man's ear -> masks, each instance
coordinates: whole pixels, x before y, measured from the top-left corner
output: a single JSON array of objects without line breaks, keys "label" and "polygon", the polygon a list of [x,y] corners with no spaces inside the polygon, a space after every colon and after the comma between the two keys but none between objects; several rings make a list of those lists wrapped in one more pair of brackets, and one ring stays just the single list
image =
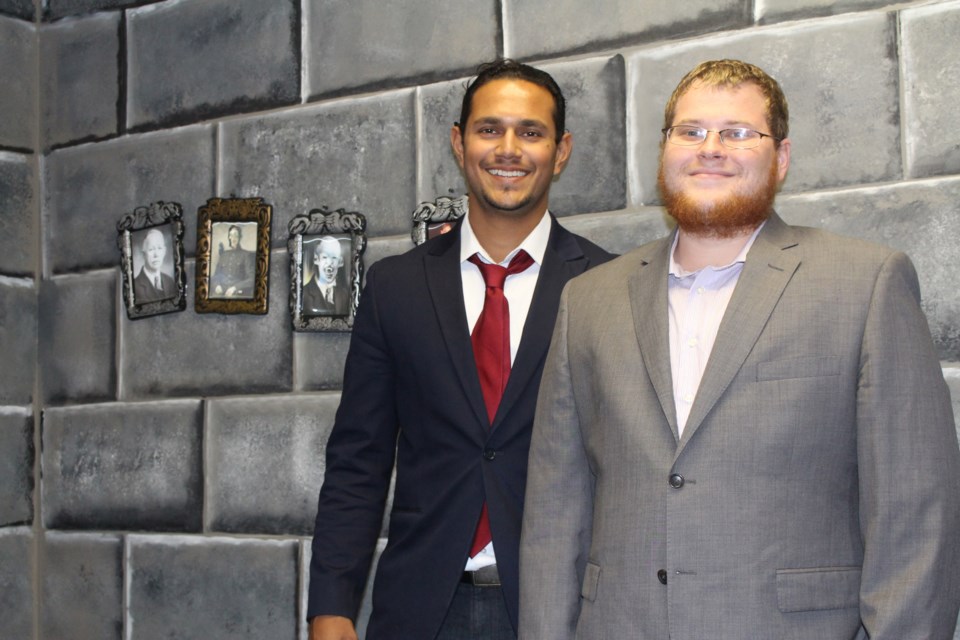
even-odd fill
[{"label": "man's ear", "polygon": [[790,162],[791,152],[791,142],[789,138],[785,138],[780,142],[776,151],[777,153],[778,179],[781,184],[786,177]]},{"label": "man's ear", "polygon": [[457,124],[454,124],[451,129],[450,136],[451,147],[461,170],[464,168],[464,154],[463,137],[460,128]]},{"label": "man's ear", "polygon": [[557,145],[557,152],[554,169],[554,176],[559,175],[563,170],[571,155],[573,146],[573,140],[571,132],[567,131],[563,135]]}]

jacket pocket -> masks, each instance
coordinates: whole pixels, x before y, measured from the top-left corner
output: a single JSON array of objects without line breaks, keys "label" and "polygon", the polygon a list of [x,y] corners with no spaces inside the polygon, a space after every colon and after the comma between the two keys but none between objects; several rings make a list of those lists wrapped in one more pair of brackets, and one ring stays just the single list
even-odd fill
[{"label": "jacket pocket", "polygon": [[858,607],[861,576],[861,567],[825,567],[808,569],[781,569],[776,571],[776,585],[779,610],[784,613],[791,612],[838,609]]},{"label": "jacket pocket", "polygon": [[588,601],[592,602],[596,599],[601,571],[599,565],[588,562],[585,568],[585,572],[581,589],[581,597]]},{"label": "jacket pocket", "polygon": [[757,364],[757,382],[766,381],[839,375],[841,358],[837,356],[824,356],[820,357],[809,357],[761,362]]}]

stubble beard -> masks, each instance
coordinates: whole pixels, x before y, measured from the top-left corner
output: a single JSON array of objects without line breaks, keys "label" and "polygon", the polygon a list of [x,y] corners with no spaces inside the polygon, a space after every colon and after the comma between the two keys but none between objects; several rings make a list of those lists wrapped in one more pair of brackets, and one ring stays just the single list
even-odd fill
[{"label": "stubble beard", "polygon": [[505,202],[497,199],[485,189],[481,189],[478,195],[490,210],[509,214],[527,208],[533,202],[535,193],[528,193],[517,201]]},{"label": "stubble beard", "polygon": [[766,183],[749,193],[738,192],[722,200],[707,204],[695,201],[683,192],[668,185],[664,173],[662,160],[658,172],[657,187],[667,211],[676,221],[680,229],[686,233],[700,237],[722,239],[735,237],[754,230],[769,217],[779,184],[778,166],[776,162],[772,162]]}]

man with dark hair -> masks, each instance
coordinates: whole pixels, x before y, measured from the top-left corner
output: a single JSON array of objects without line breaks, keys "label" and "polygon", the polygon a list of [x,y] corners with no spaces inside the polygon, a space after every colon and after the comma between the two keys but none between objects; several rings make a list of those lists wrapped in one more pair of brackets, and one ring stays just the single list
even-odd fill
[{"label": "man with dark hair", "polygon": [[146,232],[142,240],[140,247],[143,258],[143,266],[133,281],[134,295],[134,303],[139,304],[174,298],[178,292],[173,277],[162,271],[163,263],[167,252],[166,243],[163,233],[159,229],[153,228]]},{"label": "man with dark hair", "polygon": [[562,287],[570,278],[612,257],[600,248],[562,228],[547,210],[549,186],[569,159],[573,138],[562,129],[564,106],[559,89],[548,74],[510,60],[483,67],[464,95],[463,119],[451,129],[451,144],[468,186],[469,211],[451,232],[437,236],[404,255],[385,258],[371,267],[357,313],[345,370],[341,402],[327,448],[326,473],[320,496],[312,549],[308,610],[312,640],[356,639],[352,620],[356,615],[379,532],[394,462],[396,481],[387,542],[377,568],[367,640],[447,640],[515,638],[518,604],[518,551],[528,448],[538,385]]},{"label": "man with dark hair", "polygon": [[771,208],[790,161],[786,100],[777,82],[754,65],[732,60],[704,62],[683,78],[666,107],[658,180],[666,208],[679,229],[571,282],[564,292],[541,387],[531,450],[521,553],[521,639],[570,640],[574,638],[884,640],[953,638],[960,598],[960,460],[950,399],[924,314],[915,270],[906,255],[888,248],[784,223]]},{"label": "man with dark hair", "polygon": [[567,133],[565,126],[565,99],[559,86],[550,74],[530,66],[518,63],[511,59],[501,59],[478,66],[476,78],[467,87],[462,101],[460,119],[456,126],[460,131],[461,137],[464,133],[466,124],[469,120],[473,103],[473,95],[482,87],[495,80],[510,80],[523,81],[536,85],[549,92],[553,102],[552,114],[554,127],[555,141],[559,144]]}]

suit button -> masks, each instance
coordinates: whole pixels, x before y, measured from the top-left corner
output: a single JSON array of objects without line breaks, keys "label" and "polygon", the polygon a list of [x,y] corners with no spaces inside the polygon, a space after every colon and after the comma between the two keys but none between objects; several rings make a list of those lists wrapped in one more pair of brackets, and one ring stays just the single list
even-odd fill
[{"label": "suit button", "polygon": [[485,449],[483,453],[483,456],[486,460],[491,461],[496,457],[496,451],[492,449]]},{"label": "suit button", "polygon": [[657,577],[660,583],[664,585],[668,584],[667,583],[667,572],[662,569],[657,572]]},{"label": "suit button", "polygon": [[684,486],[685,481],[682,475],[678,474],[671,474],[669,478],[669,483],[672,488],[678,489]]}]

